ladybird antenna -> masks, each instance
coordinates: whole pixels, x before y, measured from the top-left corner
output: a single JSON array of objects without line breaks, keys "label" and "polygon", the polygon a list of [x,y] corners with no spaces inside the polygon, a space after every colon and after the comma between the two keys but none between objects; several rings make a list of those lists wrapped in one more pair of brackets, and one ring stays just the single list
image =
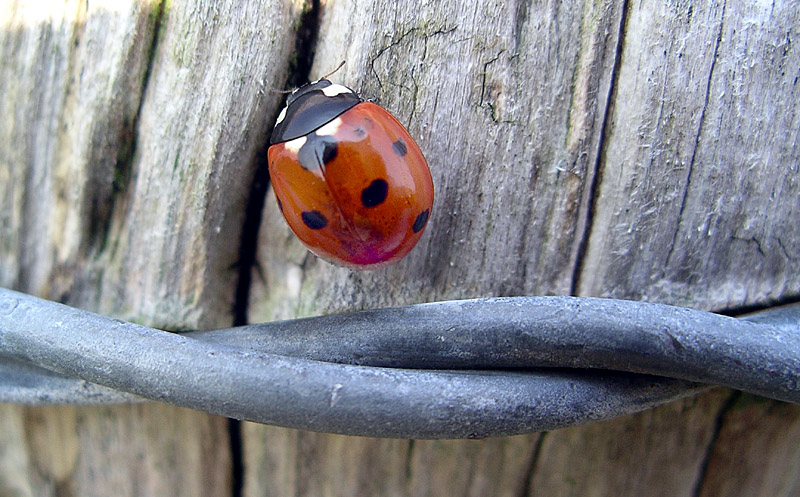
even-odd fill
[{"label": "ladybird antenna", "polygon": [[294,89],[290,90],[283,90],[275,88],[270,88],[270,92],[274,93],[287,94],[292,93],[295,91]]},{"label": "ladybird antenna", "polygon": [[347,60],[343,60],[335,69],[325,75],[321,78],[319,79],[327,79],[327,78],[335,73],[345,65],[346,61]]}]

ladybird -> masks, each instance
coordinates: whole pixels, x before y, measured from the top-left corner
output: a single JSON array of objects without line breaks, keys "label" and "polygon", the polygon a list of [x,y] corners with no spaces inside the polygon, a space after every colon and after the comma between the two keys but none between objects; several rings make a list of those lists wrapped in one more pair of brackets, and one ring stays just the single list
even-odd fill
[{"label": "ladybird", "polygon": [[334,263],[354,269],[374,269],[398,262],[417,244],[430,217],[434,196],[431,174],[423,154],[406,129],[385,109],[360,97],[351,89],[323,78],[296,89],[288,98],[271,135],[268,157],[270,178],[280,210],[293,232],[316,255]]}]

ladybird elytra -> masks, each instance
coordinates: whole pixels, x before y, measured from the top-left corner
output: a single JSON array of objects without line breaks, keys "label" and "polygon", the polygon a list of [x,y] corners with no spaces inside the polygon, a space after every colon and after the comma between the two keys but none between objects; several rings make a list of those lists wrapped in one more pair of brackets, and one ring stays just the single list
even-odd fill
[{"label": "ladybird elytra", "polygon": [[284,217],[292,230],[313,253],[331,262],[354,269],[374,269],[398,262],[416,245],[428,222],[433,204],[434,192],[430,171],[420,148],[399,121],[381,106],[363,100],[349,88],[323,79],[297,89],[289,96],[273,130],[268,156],[271,183]]}]

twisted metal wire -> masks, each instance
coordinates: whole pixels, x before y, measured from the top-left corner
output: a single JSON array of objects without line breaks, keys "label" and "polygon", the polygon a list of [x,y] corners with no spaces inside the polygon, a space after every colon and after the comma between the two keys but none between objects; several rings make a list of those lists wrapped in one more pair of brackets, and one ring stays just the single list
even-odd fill
[{"label": "twisted metal wire", "polygon": [[170,333],[114,319],[0,288],[0,401],[32,405],[57,404],[93,404],[156,400],[238,419],[311,430],[356,435],[411,438],[472,438],[542,431],[604,419],[643,410],[717,384],[800,404],[800,304],[772,309],[744,319],[664,305],[606,299],[567,297],[516,297],[440,302],[181,334]]}]

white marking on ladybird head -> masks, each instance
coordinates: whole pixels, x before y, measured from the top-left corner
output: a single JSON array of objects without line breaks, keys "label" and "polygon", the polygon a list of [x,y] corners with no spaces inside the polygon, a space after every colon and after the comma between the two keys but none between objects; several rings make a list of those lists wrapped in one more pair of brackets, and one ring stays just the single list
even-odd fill
[{"label": "white marking on ladybird head", "polygon": [[286,115],[287,107],[284,107],[277,118],[276,125],[281,123],[284,119]]},{"label": "white marking on ladybird head", "polygon": [[350,89],[342,85],[338,84],[332,84],[322,89],[323,94],[328,97],[333,97],[340,94],[349,93],[354,93]]},{"label": "white marking on ladybird head", "polygon": [[302,136],[295,139],[289,141],[284,144],[285,148],[291,152],[297,154],[302,146],[304,145],[307,139],[306,136]]},{"label": "white marking on ladybird head", "polygon": [[343,122],[339,116],[335,118],[315,131],[316,135],[321,136],[334,136]]}]

